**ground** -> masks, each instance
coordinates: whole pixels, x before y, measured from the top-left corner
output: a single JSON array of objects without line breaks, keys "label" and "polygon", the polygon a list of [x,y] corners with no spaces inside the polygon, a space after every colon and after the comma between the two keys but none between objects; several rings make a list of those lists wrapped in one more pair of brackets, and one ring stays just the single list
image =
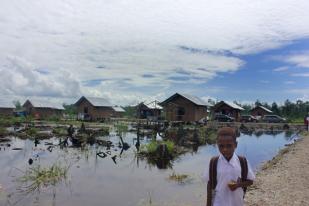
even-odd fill
[{"label": "ground", "polygon": [[245,198],[246,206],[309,206],[309,186],[308,182],[309,176],[309,135],[305,134],[303,139],[281,151],[274,159],[264,165],[263,169],[259,172],[258,172],[255,183],[247,193]]}]

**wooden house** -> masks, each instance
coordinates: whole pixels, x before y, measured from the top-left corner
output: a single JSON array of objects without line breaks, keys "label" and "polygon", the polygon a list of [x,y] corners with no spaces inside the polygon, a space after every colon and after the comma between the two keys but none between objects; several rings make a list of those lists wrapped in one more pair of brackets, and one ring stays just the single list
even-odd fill
[{"label": "wooden house", "polygon": [[63,114],[63,106],[59,104],[57,104],[50,102],[39,100],[26,100],[24,104],[22,106],[24,109],[27,115],[30,115],[37,119],[44,119],[57,116],[57,117],[61,117]]},{"label": "wooden house", "polygon": [[273,113],[272,111],[262,106],[257,106],[250,111],[251,115],[256,117],[259,118],[263,117],[264,115],[268,115]]},{"label": "wooden house", "polygon": [[112,117],[120,118],[124,116],[125,111],[122,107],[118,106],[113,106],[112,108],[114,111],[112,115]]},{"label": "wooden house", "polygon": [[234,118],[236,122],[237,121],[240,121],[241,113],[244,109],[238,105],[237,104],[225,101],[220,101],[220,102],[215,105],[214,105],[213,109],[213,113],[216,114],[224,114]]},{"label": "wooden house", "polygon": [[192,122],[201,120],[203,118],[207,117],[208,113],[207,112],[208,107],[210,107],[210,104],[197,97],[191,95],[185,94],[175,93],[175,94],[168,98],[164,101],[159,104],[163,106],[163,108],[165,115],[166,120],[171,121],[177,121]]},{"label": "wooden house", "polygon": [[147,103],[148,102],[143,102],[137,105],[136,108],[136,117],[139,119],[143,119],[158,120],[161,116],[162,107],[160,106],[158,101],[154,101]]},{"label": "wooden house", "polygon": [[104,120],[109,118],[113,116],[115,112],[114,108],[113,110],[113,105],[106,99],[102,98],[86,97],[83,96],[74,104],[77,110],[78,115],[78,119],[85,120],[89,120],[93,121],[100,120]]},{"label": "wooden house", "polygon": [[0,105],[0,116],[13,116],[15,108],[14,104],[13,103],[3,102],[1,100]]}]

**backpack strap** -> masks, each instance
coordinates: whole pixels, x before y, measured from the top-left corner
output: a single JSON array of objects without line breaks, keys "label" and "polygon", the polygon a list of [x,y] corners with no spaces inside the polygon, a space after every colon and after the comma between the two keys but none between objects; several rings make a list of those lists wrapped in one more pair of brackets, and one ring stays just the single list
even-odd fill
[{"label": "backpack strap", "polygon": [[211,206],[212,200],[212,191],[216,188],[217,182],[217,167],[219,156],[216,156],[211,158],[209,166],[209,180],[207,184],[207,206]]},{"label": "backpack strap", "polygon": [[[248,164],[246,158],[243,156],[238,156],[240,162],[241,170],[241,179],[242,181],[246,181],[247,180],[248,170]],[[248,187],[243,187],[244,195],[245,195],[247,188]]]}]

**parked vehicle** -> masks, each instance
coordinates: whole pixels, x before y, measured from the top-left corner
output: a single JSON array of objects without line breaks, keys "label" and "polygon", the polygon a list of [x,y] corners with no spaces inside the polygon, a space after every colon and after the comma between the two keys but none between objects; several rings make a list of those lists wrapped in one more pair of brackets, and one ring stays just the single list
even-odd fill
[{"label": "parked vehicle", "polygon": [[207,123],[209,120],[208,116],[206,117],[204,117],[200,119],[197,123],[200,124],[207,124]]},{"label": "parked vehicle", "polygon": [[288,121],[284,118],[277,115],[264,115],[264,116],[261,120],[262,122],[273,123],[284,123]]},{"label": "parked vehicle", "polygon": [[240,121],[243,122],[258,122],[258,119],[255,117],[251,115],[242,115]]},{"label": "parked vehicle", "polygon": [[215,115],[213,120],[221,122],[232,122],[236,120],[234,118],[224,114],[217,114]]}]

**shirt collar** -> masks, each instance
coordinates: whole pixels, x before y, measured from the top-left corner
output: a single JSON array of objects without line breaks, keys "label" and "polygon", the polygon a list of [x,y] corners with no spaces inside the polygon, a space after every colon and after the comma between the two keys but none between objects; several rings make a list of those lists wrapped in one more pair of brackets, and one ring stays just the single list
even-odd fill
[{"label": "shirt collar", "polygon": [[219,160],[223,161],[234,166],[236,166],[238,161],[238,157],[235,153],[234,151],[232,158],[231,157],[230,161],[227,161],[224,156],[220,153],[219,158]]}]

